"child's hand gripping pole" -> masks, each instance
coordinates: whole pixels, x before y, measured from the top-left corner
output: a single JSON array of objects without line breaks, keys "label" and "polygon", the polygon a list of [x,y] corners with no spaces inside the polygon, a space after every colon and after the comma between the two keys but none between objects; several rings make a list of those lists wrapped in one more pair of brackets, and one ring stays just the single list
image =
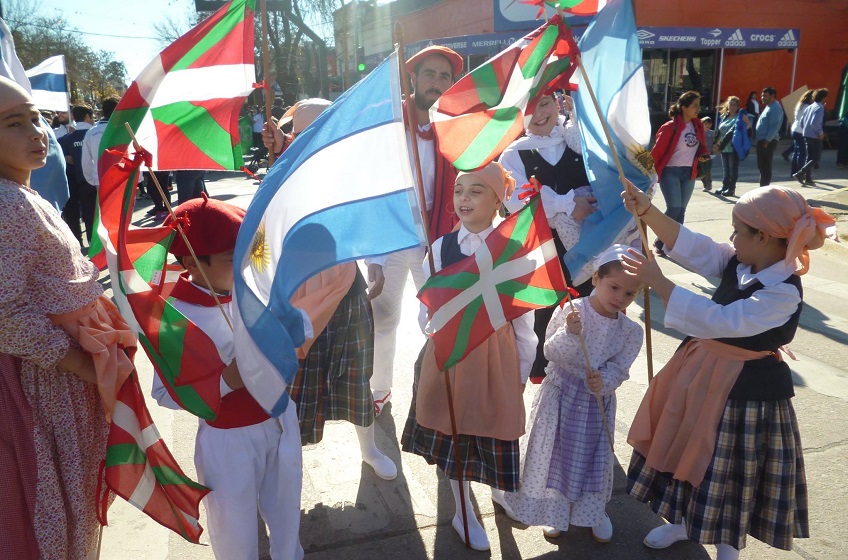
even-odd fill
[{"label": "child's hand gripping pole", "polygon": [[[605,431],[607,435],[611,451],[614,452],[614,445],[612,436],[603,405],[599,392],[592,391],[600,410],[602,420]],[[584,336],[581,328],[579,335],[583,353],[586,363],[587,377],[597,375],[592,368],[588,351],[586,345]],[[577,293],[572,287],[567,287],[567,299],[572,312],[576,311],[572,298],[572,294],[577,295]]]}]

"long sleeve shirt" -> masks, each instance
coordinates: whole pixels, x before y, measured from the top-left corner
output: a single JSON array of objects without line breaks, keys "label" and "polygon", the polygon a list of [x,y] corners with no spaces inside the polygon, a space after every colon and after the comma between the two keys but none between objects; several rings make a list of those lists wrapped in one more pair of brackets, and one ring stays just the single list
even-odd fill
[{"label": "long sleeve shirt", "polygon": [[109,120],[101,120],[87,132],[83,140],[82,155],[81,165],[86,182],[94,186],[99,186],[99,178],[97,164],[100,154],[99,144]]},{"label": "long sleeve shirt", "polygon": [[779,102],[775,100],[764,108],[756,123],[756,138],[758,142],[763,141],[769,142],[778,139],[784,115],[783,109]]},{"label": "long sleeve shirt", "polygon": [[825,110],[823,104],[819,102],[815,102],[805,108],[801,117],[798,129],[805,137],[812,138],[818,138],[823,134],[824,116]]}]

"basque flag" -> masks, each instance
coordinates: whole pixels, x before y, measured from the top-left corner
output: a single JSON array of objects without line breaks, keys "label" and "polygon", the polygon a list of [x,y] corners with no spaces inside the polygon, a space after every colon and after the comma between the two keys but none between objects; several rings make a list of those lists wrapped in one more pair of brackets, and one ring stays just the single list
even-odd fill
[{"label": "basque flag", "polygon": [[263,408],[275,417],[285,411],[289,399],[286,389],[299,368],[295,349],[304,343],[304,328],[300,313],[288,303],[298,287],[311,276],[334,265],[418,246],[424,239],[420,224],[402,114],[397,52],[393,54],[365,78],[339,98],[296,138],[263,180],[244,218],[235,248],[234,325],[236,354],[242,378],[249,392]]}]

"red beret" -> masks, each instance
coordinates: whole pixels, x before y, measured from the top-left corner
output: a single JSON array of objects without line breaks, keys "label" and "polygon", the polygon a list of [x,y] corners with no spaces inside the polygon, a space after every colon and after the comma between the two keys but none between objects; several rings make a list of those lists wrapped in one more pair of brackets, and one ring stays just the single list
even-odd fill
[{"label": "red beret", "polygon": [[[244,209],[218,200],[208,198],[204,192],[201,198],[192,199],[175,208],[174,213],[177,217],[188,240],[197,256],[207,256],[226,252],[234,250],[239,229],[246,212]],[[191,254],[181,235],[177,232],[169,250],[175,257],[187,256]],[[169,214],[163,225],[168,226],[173,223],[173,218]]]},{"label": "red beret", "polygon": [[450,63],[455,80],[463,70],[463,59],[461,55],[449,48],[438,45],[432,45],[423,49],[415,54],[406,61],[406,69],[409,74],[415,73],[415,67],[426,58],[431,55],[440,55],[446,58]]}]

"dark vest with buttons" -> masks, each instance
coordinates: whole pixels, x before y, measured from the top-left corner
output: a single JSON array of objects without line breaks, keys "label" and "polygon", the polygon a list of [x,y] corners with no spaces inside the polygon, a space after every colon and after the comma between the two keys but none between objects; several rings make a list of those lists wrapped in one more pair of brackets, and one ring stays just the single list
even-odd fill
[{"label": "dark vest with buttons", "polygon": [[440,252],[441,263],[443,268],[447,267],[468,257],[461,252],[458,240],[458,231],[453,231],[443,236]]},{"label": "dark vest with buttons", "polygon": [[[566,146],[565,152],[555,166],[546,161],[536,149],[530,150],[519,150],[518,153],[524,165],[526,177],[534,176],[543,185],[549,186],[559,195],[566,194],[577,187],[589,185],[589,180],[586,174],[582,156]],[[553,238],[561,263],[566,252],[565,248],[555,230],[552,229]],[[587,295],[591,290],[591,284],[584,284],[577,288],[581,295]],[[563,269],[567,281],[571,286],[571,274],[563,264]],[[588,293],[583,293],[588,287]]]},{"label": "dark vest with buttons", "polygon": [[[729,399],[764,401],[784,400],[794,396],[794,389],[790,369],[787,363],[779,360],[771,355],[764,358],[745,362],[738,378],[729,395]],[[753,336],[730,338],[716,338],[719,342],[755,351],[767,350],[777,352],[779,347],[787,344],[792,341],[798,326],[803,303],[800,302],[797,309],[783,325]],[[725,305],[750,297],[757,291],[764,287],[759,281],[741,290],[738,287],[737,266],[739,262],[735,255],[724,270],[721,281],[712,298],[714,302]],[[792,274],[783,282],[794,285],[803,299],[803,293],[800,276]]]}]

